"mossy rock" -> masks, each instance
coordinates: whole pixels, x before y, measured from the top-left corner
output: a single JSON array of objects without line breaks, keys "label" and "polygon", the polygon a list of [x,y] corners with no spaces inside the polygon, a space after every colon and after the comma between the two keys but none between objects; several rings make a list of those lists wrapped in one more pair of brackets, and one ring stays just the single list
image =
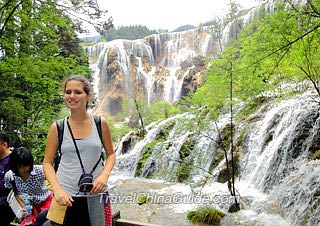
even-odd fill
[{"label": "mossy rock", "polygon": [[187,218],[190,222],[197,223],[202,223],[216,226],[220,224],[220,222],[225,215],[226,214],[221,211],[209,206],[205,206],[193,211],[189,211],[187,214]]},{"label": "mossy rock", "polygon": [[[227,168],[225,165],[219,172],[218,179],[217,177],[217,182],[222,183],[224,183],[228,181],[227,176],[228,178],[228,176],[227,172],[228,174]],[[229,173],[230,178],[231,177],[231,173]]]},{"label": "mossy rock", "polygon": [[260,96],[253,99],[249,102],[247,104],[237,115],[236,120],[238,122],[240,122],[246,119],[252,114],[257,111],[257,109],[263,105],[263,103],[267,102],[269,99],[269,97],[264,96]]},{"label": "mossy rock", "polygon": [[181,147],[179,151],[180,159],[182,160],[189,156],[191,154],[195,147],[195,142],[193,140],[189,140],[185,142],[184,142]]},{"label": "mossy rock", "polygon": [[[320,190],[317,190],[314,194],[315,199],[316,198],[319,198],[320,196]],[[319,189],[320,189],[320,188],[319,187]]]},{"label": "mossy rock", "polygon": [[247,131],[247,128],[249,127],[245,126],[244,126],[242,130],[241,130],[239,135],[235,143],[235,146],[241,146],[245,135]]},{"label": "mossy rock", "polygon": [[[220,171],[217,180],[217,182],[224,183],[228,181],[228,173],[227,168],[225,165]],[[235,170],[234,168],[235,177],[238,177],[240,170],[239,159],[240,155],[238,153],[234,153],[234,162]],[[232,163],[230,155],[228,158],[229,174],[230,179],[231,179],[232,175],[231,171]]]},{"label": "mossy rock", "polygon": [[165,126],[161,128],[160,129],[158,133],[155,138],[155,140],[163,141],[167,140],[167,138],[170,132],[173,128],[175,126],[175,122],[173,121],[171,122]]},{"label": "mossy rock", "polygon": [[210,164],[209,171],[211,174],[213,171],[223,159],[225,154],[223,150],[220,149],[219,148],[213,157]]},{"label": "mossy rock", "polygon": [[193,161],[191,160],[186,160],[181,163],[180,164],[177,168],[177,181],[179,182],[183,182],[187,180],[189,178],[190,174],[190,173],[194,167],[193,166]]},{"label": "mossy rock", "polygon": [[140,158],[137,164],[137,165],[135,173],[135,177],[138,177],[142,175],[142,170],[144,167],[145,163],[152,154],[153,149],[156,144],[159,142],[155,141],[152,141],[154,142],[151,142],[145,146],[140,155]]},{"label": "mossy rock", "polygon": [[320,150],[317,150],[316,152],[309,155],[309,159],[311,160],[315,160],[320,159]]},{"label": "mossy rock", "polygon": [[194,141],[191,136],[190,140],[188,140],[185,142],[184,142],[179,151],[180,160],[177,169],[177,174],[176,172],[177,180],[178,182],[182,182],[186,181],[189,177],[192,170],[194,168],[191,154],[193,153],[195,146],[195,141]]}]

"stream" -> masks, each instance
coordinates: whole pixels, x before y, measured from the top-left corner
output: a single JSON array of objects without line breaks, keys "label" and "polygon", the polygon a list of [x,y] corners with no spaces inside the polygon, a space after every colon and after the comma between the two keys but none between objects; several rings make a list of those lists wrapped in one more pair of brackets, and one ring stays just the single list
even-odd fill
[{"label": "stream", "polygon": [[[158,180],[141,178],[135,178],[128,176],[119,175],[118,172],[114,172],[110,178],[110,184],[109,191],[113,210],[120,210],[120,215],[122,219],[166,226],[202,226],[206,224],[194,224],[189,222],[186,217],[188,211],[207,204],[215,206],[227,213],[228,203],[232,201],[226,186],[228,185],[215,182],[210,182],[202,188],[192,189],[190,185],[179,183],[167,182],[162,180]],[[237,182],[236,187],[241,195],[240,200],[242,210],[234,214],[227,214],[222,220],[221,225],[228,226],[234,225],[241,226],[255,225],[258,226],[291,226],[280,216],[281,210],[278,203],[269,201],[267,212],[264,207],[268,201],[266,195],[242,182]],[[146,204],[138,205],[138,196],[143,195],[150,196]],[[249,205],[254,206],[249,209],[245,210]]]}]

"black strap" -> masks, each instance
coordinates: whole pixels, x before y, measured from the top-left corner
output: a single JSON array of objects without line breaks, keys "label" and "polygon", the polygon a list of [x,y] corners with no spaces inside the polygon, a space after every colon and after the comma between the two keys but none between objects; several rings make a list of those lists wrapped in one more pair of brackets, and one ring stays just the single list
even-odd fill
[{"label": "black strap", "polygon": [[61,147],[63,139],[64,126],[64,122],[65,118],[61,119],[60,119],[56,121],[58,132],[58,136],[59,142],[58,151],[60,152],[59,154],[61,155]]},{"label": "black strap", "polygon": [[56,125],[58,134],[58,138],[59,142],[58,149],[55,156],[54,165],[54,170],[57,171],[59,166],[62,154],[61,149],[62,142],[63,140],[64,126],[64,122],[65,118],[64,118],[56,121]]},{"label": "black strap", "polygon": [[75,139],[70,125],[68,121],[68,120],[67,118],[67,123],[69,131],[71,135],[74,145],[76,149],[77,155],[79,159],[80,163],[83,173],[85,173],[84,167],[81,159],[80,155]]},{"label": "black strap", "polygon": [[[79,159],[80,163],[83,173],[85,173],[85,171],[81,158],[78,147],[77,146],[72,130],[67,117],[67,122],[68,128],[72,138],[74,145],[76,149],[77,155]],[[101,159],[101,157],[100,157],[96,164],[94,166],[90,173],[92,174],[94,170],[95,170],[99,163]]]},{"label": "black strap", "polygon": [[[93,115],[96,126],[98,133],[98,134],[100,138],[101,143],[104,149],[107,149],[104,146],[103,140],[102,137],[102,133],[101,120],[101,116]],[[104,154],[101,150],[101,158],[104,162],[105,159]]]},{"label": "black strap", "polygon": [[17,194],[18,191],[17,190],[16,184],[14,178],[13,172],[11,170],[10,177],[11,178],[9,178],[12,185],[12,189],[15,194]]},{"label": "black strap", "polygon": [[95,123],[97,128],[98,134],[102,144],[103,144],[102,135],[101,120],[101,116],[93,115]]}]

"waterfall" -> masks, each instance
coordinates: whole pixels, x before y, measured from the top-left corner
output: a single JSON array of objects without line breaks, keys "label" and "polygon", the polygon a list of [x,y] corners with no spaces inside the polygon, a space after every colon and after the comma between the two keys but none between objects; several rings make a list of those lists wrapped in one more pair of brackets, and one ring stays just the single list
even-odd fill
[{"label": "waterfall", "polygon": [[[239,212],[227,215],[223,220],[222,225],[228,225],[237,221],[241,225],[251,224],[271,226],[276,225],[286,226],[315,225],[320,223],[319,217],[320,207],[319,202],[320,160],[310,161],[308,158],[310,151],[320,147],[318,140],[320,136],[320,107],[312,93],[308,92],[281,101],[271,100],[266,103],[254,114],[236,127],[237,135],[246,127],[241,147],[240,175],[235,182],[235,187],[240,198],[242,208]],[[194,166],[189,173],[188,184],[182,191],[191,195],[196,191],[204,198],[207,194],[211,197],[230,197],[226,184],[216,182],[217,175],[224,164],[224,158],[209,175],[212,159],[216,158],[217,150],[218,130],[222,130],[229,122],[231,116],[227,113],[222,115],[205,130],[198,130],[194,120],[196,116],[189,114],[179,115],[151,125],[145,138],[135,144],[127,154],[120,154],[117,158],[116,168],[122,168],[122,170],[133,172],[141,155],[143,148],[153,142],[152,151],[144,163],[141,176],[144,177],[169,181],[178,179],[181,156],[180,151],[184,145],[194,143],[193,151],[183,160]],[[228,203],[214,199],[213,205],[227,213]],[[185,210],[195,208],[196,204],[179,206]],[[202,181],[207,181],[204,186],[200,186]],[[178,208],[177,205],[171,205],[170,208]],[[167,133],[163,131],[169,131],[166,136],[160,135]],[[175,190],[173,185],[171,193]]]},{"label": "waterfall", "polygon": [[246,163],[243,167],[243,175],[249,183],[254,185],[261,190],[267,190],[280,182],[285,177],[305,163],[309,151],[307,147],[309,139],[301,140],[306,137],[306,133],[314,134],[308,129],[300,131],[304,125],[309,127],[314,125],[315,121],[319,115],[319,105],[315,102],[307,95],[283,101],[274,105],[264,116],[262,120],[249,126],[248,130],[251,130],[247,138],[247,158]]},{"label": "waterfall", "polygon": [[187,68],[189,69],[185,71],[181,77],[178,77],[178,80],[175,88],[176,90],[176,92],[174,94],[173,101],[171,102],[173,102],[177,101],[181,99],[181,92],[184,79],[189,73],[191,69],[195,68],[195,66],[191,66],[193,67]]},{"label": "waterfall", "polygon": [[[126,40],[122,39],[98,44],[87,48],[91,70],[93,71],[95,84],[95,91],[97,95],[97,102],[95,112],[99,112],[111,116],[113,116],[124,110],[131,111],[130,106],[126,106],[123,102],[124,98],[131,99],[139,95],[140,101],[146,101],[149,105],[161,101],[175,102],[190,92],[194,92],[202,83],[206,69],[205,64],[206,60],[214,59],[221,51],[218,38],[222,40],[222,49],[226,47],[230,38],[235,37],[239,29],[246,26],[255,16],[259,16],[262,8],[258,6],[249,10],[247,14],[230,22],[223,30],[222,37],[217,38],[212,36],[212,27],[208,26],[192,29],[180,32],[164,33],[150,35],[142,39],[132,40]],[[266,12],[272,12],[274,6],[272,0],[262,4]],[[186,70],[191,74],[185,74]]]},{"label": "waterfall", "polygon": [[217,51],[216,40],[211,36],[209,27],[204,27],[181,32],[165,33],[147,36],[143,39],[133,40],[115,40],[103,43],[99,43],[93,46],[87,48],[91,70],[93,71],[95,84],[95,91],[97,95],[98,102],[95,111],[101,111],[109,115],[113,115],[122,110],[122,99],[127,98],[132,99],[138,92],[144,99],[149,104],[164,100],[171,103],[181,98],[181,92],[184,79],[188,74],[192,68],[204,66],[192,61],[197,57],[213,58],[212,52]]},{"label": "waterfall", "polygon": [[[163,127],[167,126],[168,124],[172,126],[173,125],[173,129],[171,130],[171,134],[167,135],[172,138],[169,138],[170,142],[170,146],[168,146],[168,143],[159,143],[160,146],[154,146],[153,158],[148,159],[143,170],[143,175],[148,174],[149,167],[153,161],[154,163],[156,158],[157,160],[156,166],[152,166],[158,168],[157,172],[168,167],[174,169],[177,157],[177,151],[180,148],[175,148],[176,146],[180,147],[183,142],[180,137],[174,142],[174,134],[178,133],[174,128],[179,126],[179,118],[188,117],[192,117],[187,114],[179,115],[175,117],[162,121],[158,123],[153,123],[146,128],[147,132],[146,136],[141,140],[138,141],[131,149],[127,150],[125,154],[121,154],[123,149],[123,144],[128,138],[132,133],[130,133],[123,137],[122,141],[119,144],[116,149],[116,153],[118,154],[116,167],[115,165],[116,170],[124,171],[128,171],[132,172],[133,177],[139,158],[142,151],[146,146],[148,144],[155,140],[158,135],[163,131]],[[163,151],[165,147],[168,150],[163,153]]]},{"label": "waterfall", "polygon": [[169,75],[165,83],[164,88],[164,100],[169,103],[173,103],[174,98],[175,94],[175,91],[179,88],[177,87],[178,83],[178,79],[175,75],[177,70],[176,68],[173,68],[169,69]]}]

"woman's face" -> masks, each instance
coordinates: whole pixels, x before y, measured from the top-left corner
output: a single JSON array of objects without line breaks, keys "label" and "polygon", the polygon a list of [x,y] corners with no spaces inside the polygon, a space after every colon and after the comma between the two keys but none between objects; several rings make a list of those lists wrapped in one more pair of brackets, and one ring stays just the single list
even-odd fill
[{"label": "woman's face", "polygon": [[66,104],[70,110],[79,109],[85,109],[86,111],[86,104],[91,100],[92,94],[90,93],[89,95],[85,93],[83,84],[81,82],[73,80],[69,80],[71,81],[68,81],[65,87],[64,96],[64,100]]}]

